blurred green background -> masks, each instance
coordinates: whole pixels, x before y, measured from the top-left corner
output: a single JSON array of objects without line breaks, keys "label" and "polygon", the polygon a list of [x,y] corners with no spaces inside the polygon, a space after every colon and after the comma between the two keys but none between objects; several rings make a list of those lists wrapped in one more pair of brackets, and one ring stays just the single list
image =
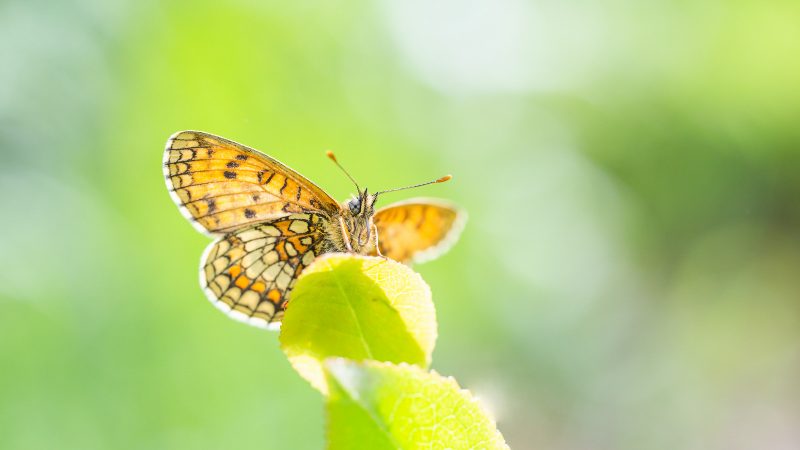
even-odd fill
[{"label": "blurred green background", "polygon": [[283,160],[342,200],[354,190],[323,153],[332,148],[363,186],[386,188],[454,173],[454,182],[385,197],[384,203],[417,195],[451,198],[469,210],[470,220],[459,244],[445,257],[417,268],[433,288],[440,331],[433,367],[471,389],[491,408],[513,449],[800,449],[800,5],[797,1],[579,2],[505,0],[353,2],[5,0],[0,10],[0,449],[314,449],[323,447],[323,400],[292,370],[277,345],[277,335],[231,321],[208,303],[196,282],[200,254],[209,240],[192,229],[168,197],[160,168],[164,142],[177,129],[202,129],[252,146]]}]

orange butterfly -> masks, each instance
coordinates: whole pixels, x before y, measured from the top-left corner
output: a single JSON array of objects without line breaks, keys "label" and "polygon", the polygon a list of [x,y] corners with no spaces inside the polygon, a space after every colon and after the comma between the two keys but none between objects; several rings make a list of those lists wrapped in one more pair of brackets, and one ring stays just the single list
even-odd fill
[{"label": "orange butterfly", "polygon": [[[396,203],[374,212],[374,206],[379,194],[446,181],[450,175],[427,183],[370,194],[356,185],[358,195],[340,205],[314,183],[278,161],[256,150],[211,134],[195,131],[181,131],[169,137],[164,154],[163,168],[168,190],[181,211],[198,231],[217,237],[206,249],[201,261],[200,282],[209,300],[233,318],[261,327],[278,328],[297,276],[319,256],[331,252],[346,252],[369,255],[382,255],[405,263],[425,261],[439,256],[455,243],[467,216],[455,206],[439,200],[417,199]],[[327,155],[355,182],[331,153]]]}]

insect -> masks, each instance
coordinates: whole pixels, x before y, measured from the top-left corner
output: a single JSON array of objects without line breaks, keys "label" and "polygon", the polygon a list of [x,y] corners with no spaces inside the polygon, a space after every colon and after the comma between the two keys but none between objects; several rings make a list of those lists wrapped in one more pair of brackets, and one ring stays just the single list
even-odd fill
[{"label": "insect", "polygon": [[201,257],[200,284],[210,301],[233,318],[256,326],[277,329],[297,278],[318,256],[332,252],[346,252],[368,255],[380,255],[405,263],[425,261],[439,256],[456,241],[467,216],[455,206],[440,200],[416,199],[395,203],[375,211],[375,202],[381,194],[447,181],[450,176],[408,187],[386,190],[370,194],[366,188],[362,190],[330,151],[328,155],[356,186],[358,195],[340,204],[312,182],[280,162],[256,150],[226,139],[200,131],[181,131],[171,136],[167,142],[163,160],[163,170],[170,195],[183,214],[197,230],[215,238]]}]

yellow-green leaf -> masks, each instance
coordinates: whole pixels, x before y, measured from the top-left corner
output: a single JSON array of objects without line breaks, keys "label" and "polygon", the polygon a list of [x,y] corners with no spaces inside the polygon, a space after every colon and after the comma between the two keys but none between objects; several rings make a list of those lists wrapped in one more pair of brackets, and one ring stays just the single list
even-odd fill
[{"label": "yellow-green leaf", "polygon": [[326,362],[328,381],[330,391],[326,405],[328,417],[327,436],[329,450],[368,448],[373,450],[396,449],[508,449],[493,420],[482,409],[468,391],[460,389],[455,380],[406,364],[397,365],[370,361],[359,363],[341,359],[333,359]]},{"label": "yellow-green leaf", "polygon": [[342,357],[357,361],[366,359],[399,363],[404,362],[427,367],[436,340],[436,327],[435,312],[429,288],[419,275],[405,265],[383,258],[338,254],[333,254],[320,258],[305,269],[295,287],[282,324],[280,338],[281,346],[295,369],[315,387],[324,393],[328,391],[321,361],[330,357]]}]

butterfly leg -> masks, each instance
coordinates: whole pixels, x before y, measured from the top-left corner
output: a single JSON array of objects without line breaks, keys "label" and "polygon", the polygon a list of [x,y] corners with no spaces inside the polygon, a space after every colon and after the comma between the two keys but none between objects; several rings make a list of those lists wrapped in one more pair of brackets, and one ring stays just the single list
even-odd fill
[{"label": "butterfly leg", "polygon": [[351,245],[350,241],[344,221],[342,217],[340,215],[339,220],[339,221],[342,233],[342,237],[345,245],[348,252],[353,253],[354,251]]},{"label": "butterfly leg", "polygon": [[374,237],[374,245],[377,256],[384,258],[388,258],[382,254],[378,243],[378,229],[376,225],[372,223],[372,229]]}]

